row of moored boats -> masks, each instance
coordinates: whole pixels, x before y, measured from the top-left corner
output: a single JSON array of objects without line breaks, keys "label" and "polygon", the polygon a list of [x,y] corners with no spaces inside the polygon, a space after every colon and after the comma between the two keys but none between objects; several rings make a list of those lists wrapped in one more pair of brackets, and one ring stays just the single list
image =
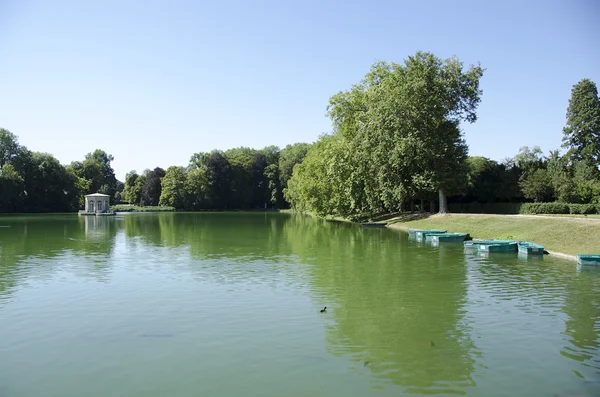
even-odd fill
[{"label": "row of moored boats", "polygon": [[[421,241],[430,241],[435,245],[444,242],[462,242],[465,248],[478,250],[483,253],[502,252],[510,253],[513,252],[525,255],[543,255],[545,251],[543,246],[535,243],[516,240],[504,240],[492,239],[488,240],[478,239],[473,239],[466,233],[450,233],[445,230],[431,230],[409,229],[409,238],[414,238]],[[576,256],[579,264],[586,264],[600,265],[600,255],[590,255],[580,254]]]}]

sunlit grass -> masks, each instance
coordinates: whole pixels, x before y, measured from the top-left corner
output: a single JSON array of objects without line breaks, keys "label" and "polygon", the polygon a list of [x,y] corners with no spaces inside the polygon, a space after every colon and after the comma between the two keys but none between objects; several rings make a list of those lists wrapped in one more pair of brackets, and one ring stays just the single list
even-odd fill
[{"label": "sunlit grass", "polygon": [[469,233],[473,238],[494,239],[513,239],[533,242],[543,245],[548,250],[572,255],[600,253],[600,220],[598,216],[555,216],[551,217],[487,215],[461,214],[435,215],[413,215],[409,214],[397,217],[389,222],[391,227],[406,228],[437,229],[445,229],[451,232],[460,232]]}]

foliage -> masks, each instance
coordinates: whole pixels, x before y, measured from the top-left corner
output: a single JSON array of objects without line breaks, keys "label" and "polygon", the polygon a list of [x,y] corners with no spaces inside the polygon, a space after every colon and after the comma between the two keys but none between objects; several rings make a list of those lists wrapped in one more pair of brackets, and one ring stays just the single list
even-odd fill
[{"label": "foliage", "polygon": [[0,128],[0,175],[2,172],[3,167],[7,164],[18,155],[19,151],[19,146],[17,137],[12,133],[6,129]]},{"label": "foliage", "polygon": [[136,171],[131,171],[126,174],[126,177],[122,196],[124,200],[131,204],[139,204],[141,201],[141,196],[142,188],[144,181],[140,175],[138,175]]},{"label": "foliage", "polygon": [[[114,196],[117,191],[117,181],[111,163],[114,159],[113,156],[100,149],[96,149],[95,151],[87,154],[84,161],[82,163],[82,175],[78,175],[90,181],[89,189],[87,193],[93,193],[100,192],[100,188],[103,190],[103,194],[107,194],[114,198]],[[73,168],[78,171],[78,166]]]},{"label": "foliage", "polygon": [[547,170],[539,168],[531,173],[523,173],[519,184],[525,198],[534,200],[536,202],[541,202],[551,200],[553,195],[553,191],[551,183],[551,179],[547,171]]},{"label": "foliage", "polygon": [[478,66],[465,70],[457,58],[442,60],[429,53],[419,52],[407,59],[403,65],[380,62],[374,64],[363,80],[348,91],[336,94],[330,100],[328,114],[332,121],[334,133],[323,137],[311,147],[301,165],[296,166],[284,195],[294,208],[313,212],[319,215],[330,215],[354,218],[362,214],[398,210],[402,204],[415,197],[430,199],[438,191],[440,199],[440,211],[446,211],[446,193],[459,193],[466,184],[466,167],[467,147],[459,127],[461,121],[474,122],[480,98],[479,80],[484,70]]},{"label": "foliage", "polygon": [[[490,203],[498,201],[507,201],[520,198],[520,190],[518,182],[520,171],[515,168],[511,168],[507,169],[506,165],[497,162],[483,157],[476,156],[467,158],[466,162],[468,167],[467,175],[468,183],[464,194],[460,197],[455,197],[454,201],[458,200],[467,202],[474,201],[482,203]],[[450,208],[453,213],[452,204]]]},{"label": "foliage", "polygon": [[595,83],[588,79],[583,79],[575,85],[573,87],[567,111],[567,122],[563,132],[563,146],[569,150],[567,156],[572,164],[581,160],[592,164],[596,164],[596,169],[600,161],[600,99],[597,88]]},{"label": "foliage", "polygon": [[228,150],[224,154],[231,168],[231,191],[229,205],[236,208],[252,208],[263,207],[269,199],[268,182],[263,170],[268,166],[266,156],[262,153],[253,149],[241,147]]},{"label": "foliage", "polygon": [[161,195],[161,179],[165,176],[166,172],[160,167],[156,167],[155,169],[151,171],[147,170],[144,176],[145,180],[141,190],[141,204],[148,206],[157,206],[159,203]]},{"label": "foliage", "polygon": [[522,203],[514,202],[483,202],[474,201],[476,202],[456,203],[450,203],[449,205],[451,213],[473,213],[496,214],[519,214]]},{"label": "foliage", "polygon": [[289,179],[292,177],[293,171],[295,166],[303,161],[311,145],[306,143],[297,143],[288,145],[280,152],[278,164],[280,184],[283,190],[287,188]]},{"label": "foliage", "polygon": [[598,213],[598,210],[596,205],[592,204],[570,204],[569,207],[569,213],[572,214],[594,214]]},{"label": "foliage", "polygon": [[212,198],[208,196],[208,182],[207,167],[201,167],[199,168],[193,168],[188,171],[185,186],[185,192],[187,198],[185,208],[188,209],[195,209],[212,208]]},{"label": "foliage", "polygon": [[514,157],[506,162],[509,167],[518,167],[521,171],[530,173],[544,166],[545,160],[543,157],[543,152],[539,146],[534,146],[532,149],[527,146],[519,148],[519,153]]},{"label": "foliage", "polygon": [[186,180],[187,178],[185,169],[183,167],[171,166],[166,171],[165,175],[161,181],[161,194],[159,202],[159,206],[171,206],[177,208],[184,208],[186,203]]},{"label": "foliage", "polygon": [[120,204],[122,205],[111,205],[111,210],[115,212],[171,212],[177,210],[171,206],[146,206],[126,205]]},{"label": "foliage", "polygon": [[[320,215],[356,219],[389,212],[398,212],[419,200],[434,204],[439,196],[441,212],[448,194],[452,211],[514,213],[520,211],[577,213],[593,211],[600,202],[600,171],[598,167],[598,96],[595,84],[584,79],[574,86],[568,110],[564,141],[569,150],[563,157],[557,149],[544,156],[539,147],[521,147],[516,155],[501,163],[482,157],[468,157],[459,122],[474,122],[481,94],[478,84],[484,70],[477,65],[467,69],[455,58],[442,60],[429,53],[420,52],[400,64],[376,62],[360,83],[331,97],[327,112],[332,121],[333,133],[322,135],[315,144],[295,143],[280,150],[277,146],[269,146],[259,150],[243,147],[192,154],[188,167],[150,168],[139,174],[135,171],[128,172],[124,183],[116,180],[111,164],[114,157],[99,148],[65,167],[51,155],[32,152],[19,144],[16,135],[0,128],[0,212],[71,211],[82,206],[84,194],[98,192],[110,194],[115,203],[122,201],[137,205],[166,205],[185,210],[277,208],[291,207]],[[533,200],[540,206],[521,202]]]},{"label": "foliage", "polygon": [[459,213],[501,214],[547,215],[560,214],[593,214],[600,213],[600,205],[596,204],[569,204],[557,202],[531,203],[519,203],[507,202],[487,203],[472,202],[468,203],[451,203],[450,205],[452,212]]},{"label": "foliage", "polygon": [[522,203],[520,210],[521,214],[570,214],[570,209],[568,204],[556,202],[551,202],[549,203]]},{"label": "foliage", "polygon": [[18,212],[22,210],[25,198],[24,189],[24,179],[21,177],[12,164],[5,164],[2,168],[2,173],[0,173],[0,211],[5,212]]}]

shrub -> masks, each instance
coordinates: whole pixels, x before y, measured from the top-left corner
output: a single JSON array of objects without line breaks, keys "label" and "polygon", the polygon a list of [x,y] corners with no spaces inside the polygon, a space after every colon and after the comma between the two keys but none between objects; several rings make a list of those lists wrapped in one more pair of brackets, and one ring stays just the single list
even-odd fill
[{"label": "shrub", "polygon": [[175,211],[175,207],[163,206],[143,206],[143,207],[132,205],[111,205],[111,210],[115,212],[170,212]]},{"label": "shrub", "polygon": [[592,204],[569,204],[570,214],[593,214],[597,213],[596,205]]},{"label": "shrub", "polygon": [[449,203],[449,209],[451,213],[476,213],[499,214],[519,214],[522,203],[501,202],[491,203],[485,203],[472,202],[468,203]]},{"label": "shrub", "polygon": [[449,203],[449,209],[451,213],[474,213],[497,214],[540,214],[600,214],[600,204],[571,204],[559,202],[533,203],[483,203],[473,202],[471,203]]},{"label": "shrub", "polygon": [[570,209],[569,204],[554,202],[550,203],[524,203],[521,205],[520,212],[522,214],[570,214]]}]

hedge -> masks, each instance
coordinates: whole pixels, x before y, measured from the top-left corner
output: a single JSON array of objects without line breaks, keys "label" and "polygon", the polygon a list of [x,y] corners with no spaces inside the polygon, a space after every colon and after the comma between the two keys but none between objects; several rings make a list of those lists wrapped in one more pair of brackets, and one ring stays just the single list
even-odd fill
[{"label": "hedge", "polygon": [[563,203],[553,202],[555,203],[523,203],[520,213],[523,214],[570,214],[570,209],[569,204]]},{"label": "hedge", "polygon": [[146,206],[124,205],[111,205],[111,210],[115,212],[170,212],[175,211],[175,207],[159,206]]},{"label": "hedge", "polygon": [[495,203],[487,203],[471,202],[469,203],[449,203],[449,209],[451,213],[477,213],[500,214],[519,214],[522,203],[501,202]]},{"label": "hedge", "polygon": [[492,203],[484,203],[472,202],[470,203],[449,203],[449,209],[451,213],[475,213],[498,214],[600,214],[600,204],[572,204],[555,202],[547,203],[510,203],[506,202]]}]

